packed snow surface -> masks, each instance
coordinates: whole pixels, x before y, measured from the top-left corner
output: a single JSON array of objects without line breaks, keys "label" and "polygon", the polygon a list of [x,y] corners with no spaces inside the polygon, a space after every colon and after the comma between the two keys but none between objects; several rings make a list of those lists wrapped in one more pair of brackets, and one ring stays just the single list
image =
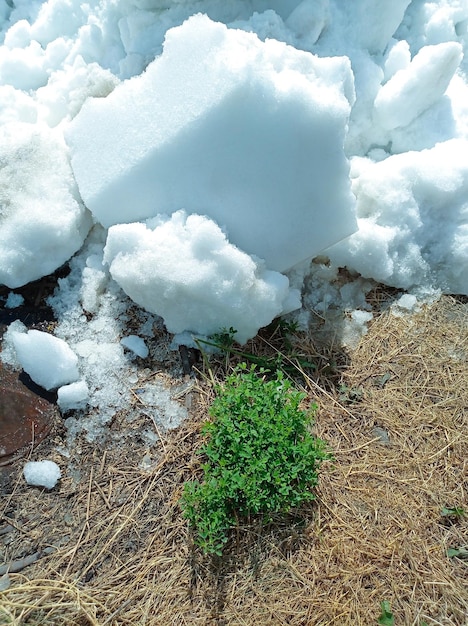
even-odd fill
[{"label": "packed snow surface", "polygon": [[26,463],[23,469],[23,474],[26,481],[29,485],[44,487],[48,489],[53,489],[61,477],[61,471],[59,467],[55,462],[48,460],[43,460],[41,461],[30,461]]},{"label": "packed snow surface", "polygon": [[[54,332],[78,358],[60,356],[57,363],[76,363],[71,375],[57,378],[51,359],[40,366],[48,372],[41,384],[59,386],[63,409],[85,403],[106,423],[128,400],[131,387],[138,384],[138,357],[157,361],[163,320],[168,330],[208,333],[237,325],[244,341],[279,314],[296,309],[298,321],[308,324],[308,309],[318,310],[326,323],[337,323],[339,310],[347,309],[349,325],[340,329],[341,339],[352,344],[362,333],[370,313],[364,295],[376,281],[406,290],[409,295],[468,292],[468,0],[193,0],[102,0],[98,4],[71,0],[0,2],[0,282],[14,290],[68,263],[71,272],[61,280],[51,302],[59,323]],[[17,328],[19,355],[7,333],[1,359],[34,370],[34,362],[25,352],[40,356],[34,337]],[[149,411],[163,421],[177,406],[158,383],[159,404],[150,393]],[[88,422],[90,433],[100,429]]]},{"label": "packed snow surface", "polygon": [[256,35],[227,27],[199,14],[166,34],[163,54],[148,66],[143,74],[120,84],[107,98],[88,99],[65,133],[71,152],[71,161],[82,198],[95,217],[104,227],[140,220],[183,209],[190,213],[206,214],[226,230],[229,240],[246,252],[262,258],[271,269],[284,271],[352,233],[356,228],[348,173],[349,167],[343,151],[345,128],[354,98],[353,78],[348,58],[318,58],[272,39],[263,43]]}]

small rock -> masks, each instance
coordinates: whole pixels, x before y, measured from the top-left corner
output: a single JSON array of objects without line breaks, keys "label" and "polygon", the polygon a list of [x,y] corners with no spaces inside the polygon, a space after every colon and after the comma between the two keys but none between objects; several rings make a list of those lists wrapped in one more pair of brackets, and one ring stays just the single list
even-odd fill
[{"label": "small rock", "polygon": [[19,381],[18,373],[7,370],[0,361],[0,465],[6,465],[31,450],[31,446],[36,446],[47,436],[51,429],[56,408],[53,404],[31,391]]},{"label": "small rock", "polygon": [[378,437],[380,439],[380,443],[385,444],[383,445],[388,445],[390,444],[390,440],[389,435],[387,431],[381,427],[377,426],[375,426],[372,432],[374,437]]}]

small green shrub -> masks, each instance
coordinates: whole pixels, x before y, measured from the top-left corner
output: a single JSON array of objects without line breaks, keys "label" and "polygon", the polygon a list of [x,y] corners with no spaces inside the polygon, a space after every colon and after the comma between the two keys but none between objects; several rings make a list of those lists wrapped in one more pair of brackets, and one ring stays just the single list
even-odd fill
[{"label": "small green shrub", "polygon": [[305,395],[292,388],[292,384],[278,370],[274,379],[266,380],[264,370],[256,371],[255,365],[249,367],[243,362],[226,380],[210,408],[210,416],[214,419],[204,426],[203,431],[209,438],[200,451],[207,460],[202,466],[204,473],[204,482],[187,482],[184,488],[182,503],[185,515],[195,532],[196,542],[206,553],[220,555],[228,539],[230,529],[235,527],[238,519],[259,515],[269,518],[275,512],[285,512],[315,498],[312,490],[318,481],[318,468],[323,460],[330,458],[323,441],[311,435],[309,428],[316,405],[308,412],[298,408]]}]

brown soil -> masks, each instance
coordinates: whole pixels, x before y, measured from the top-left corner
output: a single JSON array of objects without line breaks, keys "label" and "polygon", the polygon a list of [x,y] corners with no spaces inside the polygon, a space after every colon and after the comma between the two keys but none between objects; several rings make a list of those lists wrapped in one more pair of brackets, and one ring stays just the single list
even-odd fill
[{"label": "brown soil", "polygon": [[[0,624],[63,625],[256,625],[378,625],[382,601],[389,601],[396,625],[468,625],[468,560],[447,554],[447,550],[468,547],[468,305],[460,299],[445,297],[410,317],[396,317],[388,313],[378,315],[358,347],[348,352],[315,346],[312,337],[299,337],[296,347],[318,366],[313,374],[302,379],[310,400],[319,404],[314,431],[329,443],[336,459],[323,465],[316,502],[263,528],[256,522],[237,528],[222,560],[204,556],[194,547],[178,503],[184,481],[199,471],[199,432],[213,394],[207,369],[199,375],[197,385],[182,401],[192,401],[191,419],[177,430],[163,434],[158,445],[148,449],[143,442],[128,437],[104,450],[78,440],[70,460],[57,452],[65,433],[58,427],[51,438],[32,453],[32,459],[49,458],[61,464],[64,476],[59,486],[50,492],[26,486],[21,476],[22,462],[15,462],[0,501],[0,562],[19,565],[24,557],[38,552],[36,563],[0,578],[0,604]],[[272,349],[259,338],[249,347],[258,352]],[[211,366],[214,377],[221,380],[226,363]],[[113,430],[128,428],[122,415],[112,423]],[[459,508],[458,514],[442,515],[443,508]]]}]

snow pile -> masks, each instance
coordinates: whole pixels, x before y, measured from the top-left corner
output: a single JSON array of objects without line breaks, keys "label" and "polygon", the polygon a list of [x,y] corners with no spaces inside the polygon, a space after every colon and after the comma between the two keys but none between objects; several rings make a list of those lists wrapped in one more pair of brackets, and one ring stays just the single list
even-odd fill
[{"label": "snow pile", "polygon": [[218,332],[222,326],[237,329],[239,341],[243,343],[256,334],[259,327],[267,325],[276,316],[300,307],[300,294],[289,290],[289,281],[284,275],[265,269],[262,263],[254,261],[250,256],[233,246],[214,222],[197,214],[188,216],[180,210],[170,218],[161,217],[142,223],[110,227],[103,258],[110,266],[110,273],[132,300],[146,309],[163,317],[168,330],[173,333],[192,331],[198,334],[209,335]]},{"label": "snow pile", "polygon": [[391,156],[376,164],[369,160],[357,159],[355,164],[360,174],[354,179],[353,189],[356,193],[359,230],[346,241],[329,249],[329,256],[334,264],[355,270],[363,276],[397,287],[408,289],[439,289],[444,292],[468,294],[468,140],[456,139],[435,145],[432,149]]},{"label": "snow pile", "polygon": [[48,489],[53,489],[61,477],[61,471],[59,467],[55,462],[48,460],[44,460],[40,461],[30,461],[26,463],[23,469],[23,475],[28,485],[44,487]]},{"label": "snow pile", "polygon": [[225,229],[231,243],[263,259],[270,269],[284,271],[352,233],[356,227],[348,175],[348,164],[343,151],[345,127],[354,98],[353,79],[347,58],[320,59],[273,40],[263,43],[256,35],[229,29],[198,14],[179,27],[167,31],[163,54],[140,76],[120,84],[108,97],[88,100],[65,133],[71,150],[71,161],[82,198],[95,217],[104,226],[137,221],[181,209],[209,216]]},{"label": "snow pile", "polygon": [[[163,316],[169,329],[208,332],[233,325],[244,340],[275,316],[299,306],[297,289],[302,290],[302,308],[296,316],[307,325],[316,309],[334,334],[351,344],[363,333],[370,312],[364,295],[377,281],[412,292],[399,309],[413,310],[413,294],[446,292],[468,294],[468,10],[467,0],[301,0],[141,0],[83,3],[78,0],[0,3],[0,283],[15,288],[51,272],[68,260],[71,270],[50,300],[59,321],[55,332],[78,358],[79,377],[59,384],[62,410],[84,405],[101,420],[88,424],[91,437],[128,403],[132,387],[142,384],[138,358],[158,362],[161,321],[151,311]],[[171,395],[157,387],[148,404],[150,416],[163,420],[173,411]],[[19,365],[13,344],[6,337],[1,359]],[[315,262],[292,265],[319,254]],[[22,344],[29,336],[17,328]],[[27,355],[19,360],[30,368]],[[124,291],[143,308],[134,306]],[[54,369],[50,359],[42,367]]]}]

